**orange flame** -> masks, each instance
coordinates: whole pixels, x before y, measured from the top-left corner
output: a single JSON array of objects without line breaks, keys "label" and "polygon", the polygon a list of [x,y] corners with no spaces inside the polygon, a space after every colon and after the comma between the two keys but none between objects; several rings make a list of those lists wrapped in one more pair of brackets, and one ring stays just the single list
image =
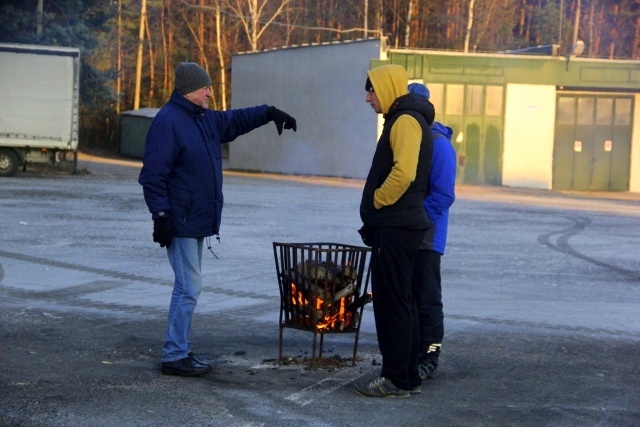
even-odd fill
[{"label": "orange flame", "polygon": [[[346,309],[353,299],[353,294],[342,298],[334,303],[326,302],[321,298],[315,295],[311,296],[313,304],[304,296],[302,291],[299,291],[294,283],[291,283],[291,302],[294,307],[301,310],[295,310],[295,321],[298,325],[305,326],[314,326],[317,331],[330,331],[338,329],[342,330],[351,326],[353,319],[353,312]],[[316,316],[323,316],[318,319]]]}]

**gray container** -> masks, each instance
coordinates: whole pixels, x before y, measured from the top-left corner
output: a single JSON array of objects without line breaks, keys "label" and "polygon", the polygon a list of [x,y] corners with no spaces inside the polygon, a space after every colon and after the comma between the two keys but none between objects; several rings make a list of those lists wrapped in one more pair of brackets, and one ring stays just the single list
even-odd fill
[{"label": "gray container", "polygon": [[138,158],[142,158],[143,156],[146,136],[152,121],[160,108],[142,108],[137,110],[126,111],[120,114],[120,154],[131,157]]}]

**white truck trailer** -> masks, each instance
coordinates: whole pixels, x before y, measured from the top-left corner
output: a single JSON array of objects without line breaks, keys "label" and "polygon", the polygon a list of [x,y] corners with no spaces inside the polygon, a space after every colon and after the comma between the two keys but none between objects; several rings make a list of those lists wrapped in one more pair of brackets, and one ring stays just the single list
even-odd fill
[{"label": "white truck trailer", "polygon": [[74,48],[13,44],[0,44],[0,176],[13,176],[21,165],[25,171],[27,164],[36,163],[58,164],[63,162],[69,164],[75,173],[77,163],[80,57],[79,49]]}]

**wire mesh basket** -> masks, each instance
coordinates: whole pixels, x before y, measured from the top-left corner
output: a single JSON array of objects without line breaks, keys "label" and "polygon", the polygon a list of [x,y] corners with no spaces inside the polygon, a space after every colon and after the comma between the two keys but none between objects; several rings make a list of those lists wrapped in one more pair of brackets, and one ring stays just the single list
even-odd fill
[{"label": "wire mesh basket", "polygon": [[308,331],[314,334],[313,340],[312,367],[316,363],[317,336],[320,335],[319,357],[322,357],[323,338],[325,334],[345,333],[355,333],[353,360],[355,366],[359,333],[364,306],[371,301],[371,295],[367,293],[370,270],[368,259],[371,248],[334,243],[283,243],[273,242],[273,249],[281,298],[280,303],[280,321],[279,360],[282,361],[283,339],[283,328],[290,328]]}]

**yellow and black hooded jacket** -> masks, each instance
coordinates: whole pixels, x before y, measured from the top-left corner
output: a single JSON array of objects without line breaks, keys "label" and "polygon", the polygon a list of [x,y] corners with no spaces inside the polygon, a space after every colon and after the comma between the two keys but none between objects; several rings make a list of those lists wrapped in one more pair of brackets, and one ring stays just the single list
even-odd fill
[{"label": "yellow and black hooded jacket", "polygon": [[426,98],[407,93],[408,79],[406,70],[398,65],[385,65],[368,71],[368,76],[380,105],[385,120],[382,134],[378,142],[363,192],[360,208],[360,215],[365,227],[394,227],[412,229],[428,229],[431,225],[423,205],[424,199],[427,195],[433,145],[430,126],[434,119],[435,113],[433,106]]}]

